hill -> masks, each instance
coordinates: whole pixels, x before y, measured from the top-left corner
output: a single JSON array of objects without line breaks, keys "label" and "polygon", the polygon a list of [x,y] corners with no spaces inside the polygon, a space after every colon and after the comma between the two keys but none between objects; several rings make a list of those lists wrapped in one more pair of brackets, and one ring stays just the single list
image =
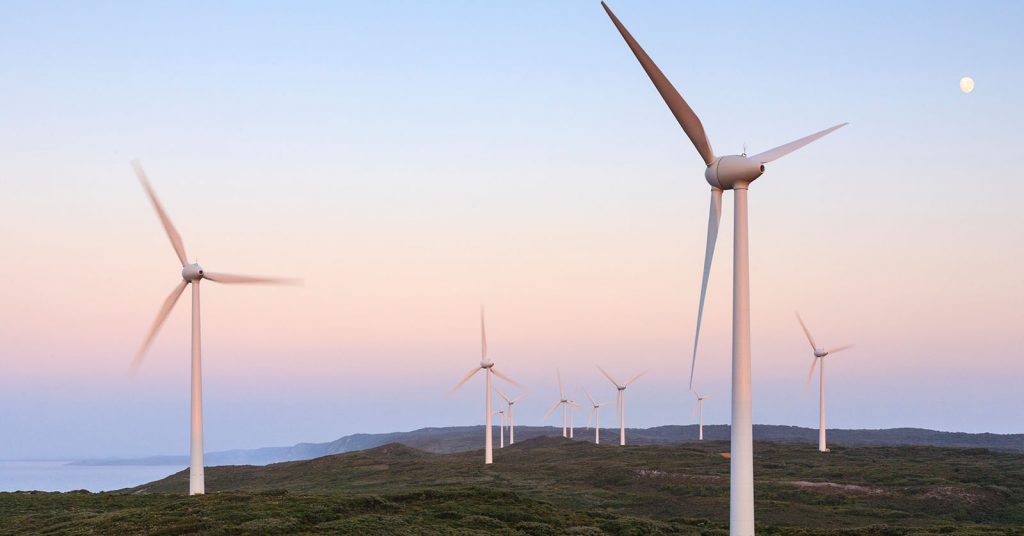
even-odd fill
[{"label": "hill", "polygon": [[[334,441],[321,443],[301,443],[288,447],[270,447],[246,450],[235,450],[205,453],[207,466],[232,465],[262,465],[281,462],[303,460],[372,448],[390,443],[398,443],[428,452],[441,453],[462,452],[481,448],[484,426],[459,427],[427,428],[406,432],[348,435]],[[841,429],[829,430],[829,445],[850,446],[889,446],[910,445],[967,448],[983,448],[1006,451],[1024,452],[1024,434],[977,434],[937,431],[913,428],[858,430]],[[629,444],[642,445],[669,444],[696,442],[697,426],[672,426],[645,428],[627,428]],[[818,431],[810,428],[774,425],[754,425],[754,440],[793,443],[817,443]],[[188,456],[159,456],[131,459],[80,460],[72,463],[82,465],[188,465]],[[544,436],[557,437],[561,435],[561,428],[549,427],[516,426],[516,437],[519,441]],[[709,425],[703,428],[707,440],[729,440],[729,425]],[[578,441],[592,441],[594,431],[578,428],[575,435]],[[602,429],[601,434],[607,441],[617,437],[618,429]]]},{"label": "hill", "polygon": [[[207,497],[186,498],[187,471],[136,488],[108,494],[0,493],[0,533],[102,534],[121,533],[177,534],[195,532],[225,534],[548,534],[727,534],[729,462],[720,454],[728,448],[724,442],[618,447],[540,436],[495,452],[495,464],[484,467],[481,450],[441,454],[393,443],[356,452],[266,466],[230,466],[207,468]],[[877,535],[930,534],[1024,534],[1024,454],[975,449],[924,447],[837,447],[829,454],[818,453],[813,445],[756,442],[755,451],[758,534],[850,534]]]}]

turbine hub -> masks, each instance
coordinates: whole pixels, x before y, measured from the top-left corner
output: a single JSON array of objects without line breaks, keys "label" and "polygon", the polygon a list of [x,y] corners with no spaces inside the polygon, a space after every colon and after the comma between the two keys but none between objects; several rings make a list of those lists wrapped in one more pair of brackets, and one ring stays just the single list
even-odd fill
[{"label": "turbine hub", "polygon": [[761,175],[765,169],[764,165],[743,155],[728,155],[716,159],[705,171],[705,178],[711,186],[725,190],[750,183]]},{"label": "turbine hub", "polygon": [[815,357],[818,358],[822,358],[828,355],[828,352],[822,349],[818,348],[816,348],[814,352]]},{"label": "turbine hub", "polygon": [[480,364],[480,367],[484,369],[489,369],[493,367],[494,363],[487,360],[482,360]]},{"label": "turbine hub", "polygon": [[196,263],[184,266],[182,269],[181,275],[186,282],[192,282],[200,280],[204,277],[204,269]]}]

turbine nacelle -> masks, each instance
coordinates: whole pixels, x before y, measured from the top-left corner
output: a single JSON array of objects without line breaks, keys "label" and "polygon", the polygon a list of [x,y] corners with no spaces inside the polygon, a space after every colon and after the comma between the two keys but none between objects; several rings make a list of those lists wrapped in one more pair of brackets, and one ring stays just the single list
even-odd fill
[{"label": "turbine nacelle", "polygon": [[485,369],[489,369],[493,367],[494,363],[490,361],[485,359],[480,362],[480,368]]},{"label": "turbine nacelle", "polygon": [[724,190],[729,190],[740,185],[748,184],[762,175],[765,170],[763,163],[743,155],[720,156],[705,169],[705,177],[710,186]]},{"label": "turbine nacelle", "polygon": [[815,358],[822,358],[828,355],[830,353],[829,352],[821,348],[815,348],[814,351]]},{"label": "turbine nacelle", "polygon": [[204,277],[204,271],[202,267],[196,263],[188,265],[185,265],[182,269],[181,275],[184,280],[189,283],[200,280]]}]

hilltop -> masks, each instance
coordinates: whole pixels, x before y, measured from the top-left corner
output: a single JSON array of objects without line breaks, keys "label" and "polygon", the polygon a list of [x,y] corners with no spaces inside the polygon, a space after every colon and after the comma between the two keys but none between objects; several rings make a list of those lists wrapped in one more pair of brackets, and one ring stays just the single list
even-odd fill
[{"label": "hilltop", "polygon": [[[265,466],[216,466],[206,469],[207,497],[187,498],[187,471],[136,488],[103,494],[76,493],[66,494],[26,493],[0,494],[0,532],[72,534],[205,532],[231,534],[289,534],[324,532],[346,534],[594,534],[727,534],[729,461],[721,455],[729,446],[724,442],[618,447],[539,436],[496,451],[494,465],[483,466],[481,450],[438,454],[395,443],[355,452]],[[1024,534],[1024,454],[972,448],[904,447],[835,447],[830,454],[819,454],[813,445],[755,442],[755,467],[759,534]]]},{"label": "hilltop", "polygon": [[[348,435],[333,441],[321,443],[300,443],[293,446],[211,452],[204,454],[208,466],[231,465],[263,465],[281,462],[303,460],[372,448],[391,443],[398,443],[432,453],[450,453],[470,451],[481,447],[484,426],[426,428],[405,432]],[[1024,452],[1024,434],[1006,434],[945,432],[914,428],[897,428],[874,430],[829,429],[829,444],[841,446],[893,446],[906,445],[969,448],[984,448],[1003,451]],[[627,428],[628,442],[632,445],[647,445],[697,443],[697,427],[670,425],[650,428]],[[776,425],[754,425],[754,439],[760,441],[818,444],[818,429]],[[85,460],[72,462],[81,465],[188,465],[188,456],[158,456],[145,458]],[[561,427],[516,426],[516,437],[519,441],[539,437],[561,437]],[[706,425],[703,432],[707,440],[729,440],[729,425]],[[592,442],[593,429],[576,428],[575,439],[582,442]],[[601,435],[607,442],[617,441],[618,429],[601,429]],[[495,430],[495,446],[498,440]]]}]

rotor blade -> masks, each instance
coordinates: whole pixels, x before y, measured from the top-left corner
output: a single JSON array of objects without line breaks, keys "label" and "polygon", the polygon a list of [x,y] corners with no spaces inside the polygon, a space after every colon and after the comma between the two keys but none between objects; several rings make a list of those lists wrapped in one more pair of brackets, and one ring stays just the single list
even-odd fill
[{"label": "rotor blade", "polygon": [[185,249],[181,238],[163,208],[151,186],[145,173],[138,160],[133,160],[131,163],[137,176],[142,184],[154,207],[157,212],[162,224],[183,267],[188,264]]},{"label": "rotor blade", "polygon": [[840,352],[841,351],[849,349],[854,347],[855,346],[851,344],[832,349],[826,351],[829,355]]},{"label": "rotor blade", "polygon": [[697,412],[698,406],[700,402],[700,399],[696,400],[695,400],[691,417],[695,417]]},{"label": "rotor blade", "polygon": [[832,127],[788,143],[747,158],[751,160],[762,163],[767,163],[786,155],[838,129],[847,125],[849,123],[843,123]]},{"label": "rotor blade", "polygon": [[147,350],[162,325],[166,320],[171,310],[183,292],[188,283],[183,279],[167,297],[161,307],[143,343],[137,352],[129,369],[130,374],[134,375],[140,365]]},{"label": "rotor blade", "polygon": [[702,318],[710,272],[715,249],[721,216],[722,190],[717,188],[712,188],[709,213],[708,228],[704,266],[694,341],[693,353],[691,362],[690,387],[692,389]]},{"label": "rotor blade", "polygon": [[453,387],[449,390],[446,396],[450,396],[464,384],[474,375],[482,369],[479,367],[475,367],[470,371]]},{"label": "rotor blade", "polygon": [[645,374],[647,373],[647,370],[636,375],[623,385],[628,386],[634,382],[639,378]]},{"label": "rotor blade", "polygon": [[504,394],[501,390],[496,387],[494,389],[498,394],[506,403],[510,402],[510,400],[508,396]]},{"label": "rotor blade", "polygon": [[796,315],[801,326],[813,350],[817,350],[817,347],[813,337],[797,311]]},{"label": "rotor blade", "polygon": [[599,370],[618,388],[619,384],[609,373],[599,366],[598,365]]},{"label": "rotor blade", "polygon": [[554,403],[548,410],[545,414],[544,416],[544,420],[546,420],[553,411],[557,408],[560,403],[561,405],[561,401],[559,400]]},{"label": "rotor blade", "polygon": [[597,403],[593,397],[590,394],[586,388],[583,388],[584,392],[587,397],[592,403],[592,404],[597,405]]},{"label": "rotor blade", "polygon": [[560,398],[564,399],[565,395],[563,386],[560,375],[560,371],[557,367],[556,370],[556,374],[557,376],[560,395]]},{"label": "rotor blade", "polygon": [[813,376],[813,374],[820,358],[816,357],[812,360],[812,365],[809,371],[806,383],[805,384],[805,397],[809,389]]},{"label": "rotor blade", "polygon": [[525,394],[518,397],[517,397],[510,402],[510,404],[513,404],[523,399],[526,395]]},{"label": "rotor blade", "polygon": [[590,429],[590,425],[593,420],[595,414],[598,410],[597,406],[596,408],[593,408],[589,415],[586,427]]},{"label": "rotor blade", "polygon": [[602,6],[628,45],[679,123],[704,161],[709,167],[715,160],[714,154],[701,122],[694,112],[670,82],[605,3],[603,1]]},{"label": "rotor blade", "polygon": [[516,386],[521,388],[525,388],[524,386],[503,373],[492,367],[491,370],[496,376]]},{"label": "rotor blade", "polygon": [[481,304],[480,312],[481,316],[481,356],[482,360],[486,360],[487,354],[487,347],[485,326],[484,309],[483,305]]},{"label": "rotor blade", "polygon": [[616,405],[616,415],[619,415],[621,412],[622,401],[623,395],[623,391],[618,391]]},{"label": "rotor blade", "polygon": [[209,272],[204,272],[203,278],[212,281],[224,284],[265,284],[278,285],[299,286],[304,282],[300,279],[286,278],[276,278],[219,273]]}]

